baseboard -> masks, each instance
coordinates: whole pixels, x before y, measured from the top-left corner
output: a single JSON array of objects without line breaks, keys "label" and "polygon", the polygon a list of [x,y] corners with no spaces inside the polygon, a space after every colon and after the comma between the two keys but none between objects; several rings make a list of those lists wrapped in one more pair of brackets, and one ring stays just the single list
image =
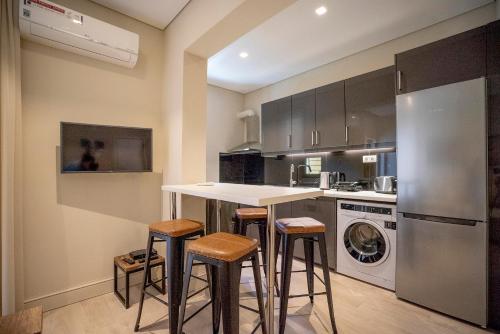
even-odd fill
[{"label": "baseboard", "polygon": [[[113,277],[102,280],[88,283],[75,287],[34,298],[24,301],[24,309],[40,305],[42,305],[44,312],[65,306],[105,294],[113,292]],[[130,276],[130,286],[142,283],[142,277],[141,272]],[[124,287],[124,277],[119,276],[118,283],[119,288]]]},{"label": "baseboard", "polygon": [[[113,277],[92,282],[75,287],[30,299],[24,301],[24,309],[40,305],[42,306],[44,312],[54,309],[62,307],[105,294],[113,292]],[[143,271],[130,275],[130,286],[138,285],[142,283],[143,275]],[[198,289],[203,287],[204,283],[197,280],[191,280],[190,289]],[[118,284],[119,289],[123,288],[125,283],[125,277],[119,273]],[[201,270],[195,267],[193,270],[193,274],[200,276],[205,276],[203,267]],[[159,268],[155,268],[153,275],[154,279],[161,277]]]}]

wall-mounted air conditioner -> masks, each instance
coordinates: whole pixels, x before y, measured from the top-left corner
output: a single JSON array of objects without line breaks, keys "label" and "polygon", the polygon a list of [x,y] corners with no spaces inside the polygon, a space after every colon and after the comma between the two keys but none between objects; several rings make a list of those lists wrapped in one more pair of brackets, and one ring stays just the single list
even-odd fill
[{"label": "wall-mounted air conditioner", "polygon": [[24,38],[57,48],[130,68],[135,66],[138,58],[139,44],[139,37],[136,33],[130,32],[107,23],[46,0],[20,0],[20,31]]}]

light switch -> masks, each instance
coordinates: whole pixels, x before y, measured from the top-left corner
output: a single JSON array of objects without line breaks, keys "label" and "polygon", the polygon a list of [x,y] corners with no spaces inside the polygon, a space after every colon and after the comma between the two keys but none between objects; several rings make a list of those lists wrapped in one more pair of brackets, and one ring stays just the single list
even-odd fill
[{"label": "light switch", "polygon": [[364,155],[363,158],[363,163],[376,163],[377,161],[377,155]]}]

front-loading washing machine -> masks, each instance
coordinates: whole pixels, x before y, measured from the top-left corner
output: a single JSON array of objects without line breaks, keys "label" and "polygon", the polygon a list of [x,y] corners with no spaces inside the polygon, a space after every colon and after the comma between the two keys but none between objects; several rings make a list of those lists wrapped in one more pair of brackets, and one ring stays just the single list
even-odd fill
[{"label": "front-loading washing machine", "polygon": [[392,204],[342,200],[337,200],[337,272],[391,290],[395,290],[396,242],[396,206]]}]

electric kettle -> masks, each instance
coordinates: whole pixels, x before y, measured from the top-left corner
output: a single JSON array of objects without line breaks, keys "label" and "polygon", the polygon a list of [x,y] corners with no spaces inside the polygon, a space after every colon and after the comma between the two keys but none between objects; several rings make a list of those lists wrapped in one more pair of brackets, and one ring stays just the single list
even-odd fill
[{"label": "electric kettle", "polygon": [[320,175],[320,189],[325,190],[326,190],[330,189],[330,185],[332,180],[332,174],[329,172],[321,172]]}]

